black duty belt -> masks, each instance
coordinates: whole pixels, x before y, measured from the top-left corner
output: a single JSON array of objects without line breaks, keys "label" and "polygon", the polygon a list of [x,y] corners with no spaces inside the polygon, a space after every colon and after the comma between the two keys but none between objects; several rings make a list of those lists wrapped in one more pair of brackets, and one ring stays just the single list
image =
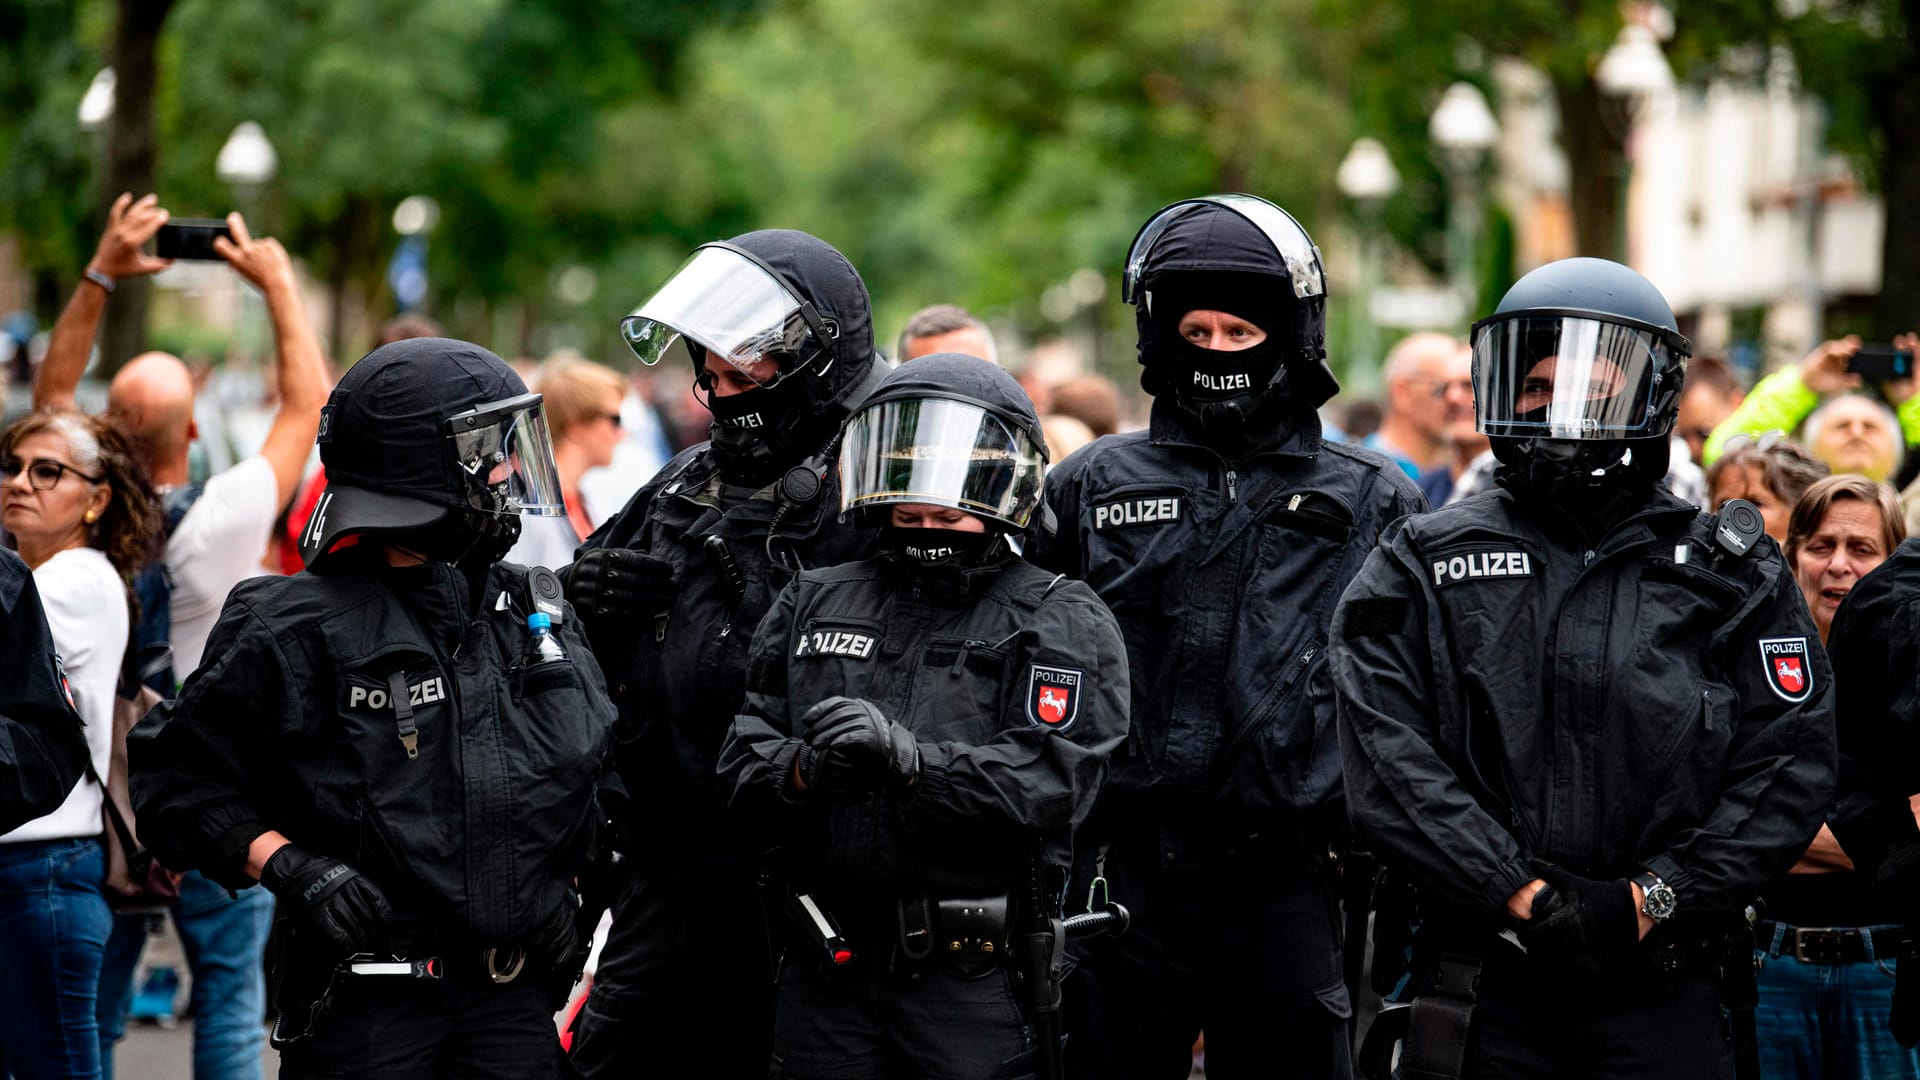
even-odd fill
[{"label": "black duty belt", "polygon": [[1805,964],[1837,965],[1864,962],[1871,958],[1893,958],[1908,939],[1906,931],[1868,928],[1798,927],[1763,919],[1757,925],[1756,943],[1768,951],[1792,956]]}]

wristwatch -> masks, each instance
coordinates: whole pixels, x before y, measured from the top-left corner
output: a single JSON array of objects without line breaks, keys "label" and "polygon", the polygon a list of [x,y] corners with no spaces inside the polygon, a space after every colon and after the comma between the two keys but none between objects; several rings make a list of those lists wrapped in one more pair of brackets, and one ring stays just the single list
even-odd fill
[{"label": "wristwatch", "polygon": [[1640,886],[1645,898],[1641,911],[1657,925],[1662,924],[1674,914],[1677,908],[1677,900],[1673,889],[1652,871],[1646,871],[1632,878],[1632,882]]}]

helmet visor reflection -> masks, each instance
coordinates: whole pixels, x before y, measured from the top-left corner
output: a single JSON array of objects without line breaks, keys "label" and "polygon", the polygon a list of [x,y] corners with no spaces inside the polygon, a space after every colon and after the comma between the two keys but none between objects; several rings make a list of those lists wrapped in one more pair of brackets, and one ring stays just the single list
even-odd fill
[{"label": "helmet visor reflection", "polygon": [[955,508],[990,518],[1016,530],[1025,528],[1039,500],[1046,455],[1027,436],[981,406],[955,400],[932,398],[887,401],[861,411],[849,421],[839,459],[843,510],[900,503],[923,503]]},{"label": "helmet visor reflection", "polygon": [[1574,315],[1525,315],[1485,320],[1473,333],[1474,386],[1478,431],[1491,435],[1548,437],[1558,439],[1602,439],[1659,434],[1650,430],[1650,405],[1662,379],[1679,377],[1668,344],[1657,330]]},{"label": "helmet visor reflection", "polygon": [[526,516],[565,516],[566,510],[540,394],[532,393],[475,407],[449,418],[447,425],[456,460],[468,479],[468,501],[477,510]]},{"label": "helmet visor reflection", "polygon": [[726,362],[757,385],[771,386],[794,369],[807,344],[825,345],[814,338],[807,305],[764,267],[735,249],[710,244],[697,249],[660,289],[621,321],[622,336],[637,358],[649,367],[658,364],[685,337]]}]

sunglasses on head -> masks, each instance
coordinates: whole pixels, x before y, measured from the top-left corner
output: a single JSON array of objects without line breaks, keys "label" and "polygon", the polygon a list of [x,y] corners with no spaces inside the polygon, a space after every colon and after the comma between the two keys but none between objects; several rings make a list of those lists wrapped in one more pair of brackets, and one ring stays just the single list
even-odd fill
[{"label": "sunglasses on head", "polygon": [[37,458],[25,463],[20,458],[8,456],[0,459],[0,478],[10,480],[24,471],[28,473],[31,489],[38,491],[48,491],[58,485],[64,473],[70,472],[91,484],[104,483],[104,478],[86,474],[78,469],[53,459]]},{"label": "sunglasses on head", "polygon": [[1762,452],[1769,451],[1783,444],[1792,445],[1787,432],[1780,429],[1774,429],[1758,434],[1743,432],[1737,433],[1729,437],[1722,445],[1721,452],[1723,456],[1743,449],[1752,448]]}]

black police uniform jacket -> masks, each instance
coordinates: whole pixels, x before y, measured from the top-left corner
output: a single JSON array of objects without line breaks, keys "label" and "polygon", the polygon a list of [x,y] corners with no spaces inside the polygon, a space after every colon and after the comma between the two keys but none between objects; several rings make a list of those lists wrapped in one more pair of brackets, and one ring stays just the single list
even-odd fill
[{"label": "black police uniform jacket", "polygon": [[[760,822],[777,812],[791,873],[831,895],[1002,889],[1021,883],[1039,844],[1054,865],[1067,865],[1071,831],[1086,817],[1104,775],[1108,755],[1125,739],[1128,697],[1127,661],[1118,626],[1104,604],[1085,586],[1012,558],[996,571],[973,571],[965,588],[942,576],[930,581],[888,556],[801,574],[780,596],[756,633],[746,698],[723,751],[719,774],[738,814]],[[813,704],[835,695],[865,699],[912,732],[921,752],[919,777],[905,796],[815,797],[793,791],[790,776],[805,735],[799,720]]]},{"label": "black police uniform jacket", "polygon": [[1340,768],[1325,660],[1327,629],[1338,597],[1389,522],[1426,508],[1422,496],[1400,469],[1381,454],[1324,441],[1310,412],[1288,433],[1233,464],[1193,437],[1175,409],[1163,400],[1154,405],[1149,431],[1104,437],[1067,458],[1047,476],[1046,496],[1059,521],[1056,533],[1038,547],[1035,562],[1086,581],[1114,612],[1125,634],[1131,674],[1132,726],[1101,801],[1098,828],[1125,829],[1146,819],[1216,836],[1249,835],[1269,823],[1308,824],[1309,815],[1337,823]]},{"label": "black police uniform jacket", "polygon": [[0,833],[58,809],[86,771],[88,750],[81,722],[72,704],[34,579],[22,560],[11,551],[0,549]]},{"label": "black police uniform jacket", "polygon": [[1841,763],[1840,792],[1832,826],[1839,843],[1863,874],[1875,874],[1884,859],[1908,909],[1920,911],[1920,836],[1908,796],[1920,790],[1920,537],[1905,541],[1879,566],[1857,582],[1840,607],[1828,636],[1836,683],[1836,724]]},{"label": "black police uniform jacket", "polygon": [[1336,612],[1332,649],[1349,809],[1362,840],[1385,861],[1403,867],[1422,888],[1481,917],[1499,918],[1510,895],[1537,876],[1529,861],[1541,858],[1593,879],[1613,879],[1651,869],[1673,888],[1681,911],[1737,910],[1800,856],[1825,817],[1835,773],[1831,672],[1799,590],[1772,540],[1763,536],[1744,558],[1716,552],[1708,517],[1659,486],[1645,506],[1589,546],[1561,511],[1494,490],[1400,524],[1371,556]]},{"label": "black police uniform jacket", "polygon": [[[650,829],[647,857],[750,868],[750,857],[727,827],[716,771],[720,745],[741,705],[753,631],[798,568],[831,565],[872,554],[874,530],[840,524],[837,470],[828,467],[816,497],[800,505],[780,497],[777,483],[759,491],[725,482],[701,444],[677,455],[580,549],[632,547],[669,562],[679,587],[666,620],[632,625],[629,637],[592,643],[609,676],[613,700],[621,712],[614,753],[638,823],[669,815],[677,827],[665,834]],[[730,579],[738,573],[738,593]]]},{"label": "black police uniform jacket", "polygon": [[[142,838],[171,869],[196,869],[232,889],[252,884],[241,869],[249,839],[274,828],[303,848],[345,859],[378,884],[396,910],[396,941],[516,946],[553,916],[584,860],[613,717],[602,676],[569,610],[554,629],[567,659],[534,666],[527,659],[529,602],[523,567],[491,566],[476,607],[465,575],[447,562],[391,569],[368,559],[337,569],[244,581],[233,589],[209,640],[205,660],[176,698],[155,708],[129,736],[132,788]],[[406,721],[417,730],[417,756],[410,756],[400,735]]]}]

